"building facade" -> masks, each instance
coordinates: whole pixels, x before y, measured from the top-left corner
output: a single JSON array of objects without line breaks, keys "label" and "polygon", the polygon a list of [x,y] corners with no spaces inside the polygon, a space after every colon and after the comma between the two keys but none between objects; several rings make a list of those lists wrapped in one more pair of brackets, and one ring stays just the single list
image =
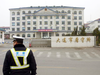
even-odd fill
[{"label": "building facade", "polygon": [[39,7],[31,7],[33,6],[29,7],[15,8],[9,9],[10,11],[10,37],[11,39],[13,35],[20,36],[27,38],[50,38],[52,36],[63,36],[67,34],[71,34],[71,33],[74,29],[75,28],[78,26],[78,29],[79,31],[84,23],[84,9],[86,8],[82,7],[76,7],[60,6],[47,6],[43,7],[37,6]]},{"label": "building facade", "polygon": [[0,46],[3,42],[4,44],[4,31],[6,31],[0,28]]},{"label": "building facade", "polygon": [[10,32],[9,34],[10,30],[10,27],[0,27],[1,28],[5,30],[4,34],[4,38],[7,39],[11,38],[10,37]]},{"label": "building facade", "polygon": [[98,28],[99,32],[100,30],[100,18],[98,19],[97,19],[93,21],[92,21],[89,23],[85,24],[85,25],[86,31],[85,29],[86,33],[93,33],[93,30],[97,28]]}]

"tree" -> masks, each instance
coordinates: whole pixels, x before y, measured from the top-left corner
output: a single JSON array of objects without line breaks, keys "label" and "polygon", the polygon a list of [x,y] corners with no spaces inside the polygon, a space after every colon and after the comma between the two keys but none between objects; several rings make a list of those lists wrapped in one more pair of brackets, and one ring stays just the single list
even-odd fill
[{"label": "tree", "polygon": [[75,29],[74,27],[74,30],[71,35],[73,36],[77,36],[78,32],[78,25]]},{"label": "tree", "polygon": [[94,29],[92,34],[95,36],[96,36],[96,44],[99,45],[100,41],[100,32],[97,27],[96,29]]},{"label": "tree", "polygon": [[97,37],[98,37],[100,32],[99,31],[97,27],[96,29],[94,29],[92,34]]},{"label": "tree", "polygon": [[81,29],[81,31],[79,35],[82,36],[86,36],[85,28],[84,25]]}]

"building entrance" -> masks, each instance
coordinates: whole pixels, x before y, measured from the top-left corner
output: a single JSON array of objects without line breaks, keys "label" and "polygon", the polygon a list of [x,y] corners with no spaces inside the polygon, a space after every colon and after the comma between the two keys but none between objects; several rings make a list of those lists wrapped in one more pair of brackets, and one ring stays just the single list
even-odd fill
[{"label": "building entrance", "polygon": [[51,38],[51,33],[47,32],[43,32],[43,38]]},{"label": "building entrance", "polygon": [[43,38],[48,38],[48,33],[47,32],[43,32]]}]

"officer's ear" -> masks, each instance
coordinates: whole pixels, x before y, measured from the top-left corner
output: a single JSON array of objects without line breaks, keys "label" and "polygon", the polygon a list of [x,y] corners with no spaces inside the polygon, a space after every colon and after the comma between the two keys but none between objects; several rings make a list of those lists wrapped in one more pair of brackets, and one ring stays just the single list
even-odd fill
[{"label": "officer's ear", "polygon": [[13,40],[15,46],[17,43],[16,39],[14,42]]}]

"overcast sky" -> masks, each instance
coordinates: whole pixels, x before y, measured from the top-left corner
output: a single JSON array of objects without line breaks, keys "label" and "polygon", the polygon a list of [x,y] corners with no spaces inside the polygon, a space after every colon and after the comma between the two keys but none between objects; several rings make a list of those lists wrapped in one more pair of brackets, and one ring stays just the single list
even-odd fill
[{"label": "overcast sky", "polygon": [[92,21],[96,19],[100,18],[100,0],[0,0],[0,26],[10,26],[10,13],[9,9],[12,8],[26,7],[35,6],[55,6],[53,5],[58,6],[62,6],[60,5],[66,6],[81,7],[85,7],[84,14],[84,23],[86,23],[88,21]]}]

